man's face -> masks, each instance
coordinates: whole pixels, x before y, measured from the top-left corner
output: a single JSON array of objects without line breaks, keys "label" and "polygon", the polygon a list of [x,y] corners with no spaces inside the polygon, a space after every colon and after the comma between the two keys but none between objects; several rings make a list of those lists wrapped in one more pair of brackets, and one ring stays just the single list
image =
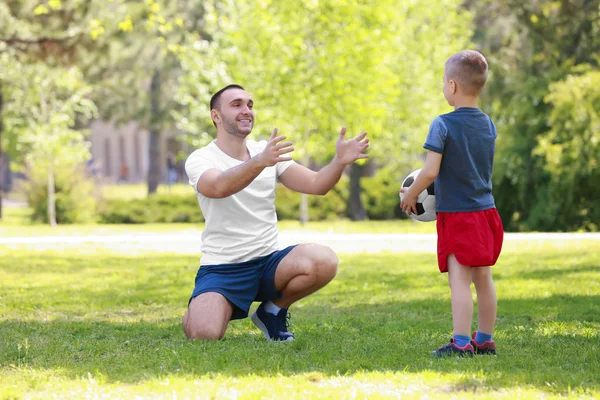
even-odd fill
[{"label": "man's face", "polygon": [[222,93],[219,102],[219,106],[216,112],[224,131],[229,134],[241,137],[246,137],[252,130],[254,122],[253,100],[250,97],[244,90],[233,88]]}]

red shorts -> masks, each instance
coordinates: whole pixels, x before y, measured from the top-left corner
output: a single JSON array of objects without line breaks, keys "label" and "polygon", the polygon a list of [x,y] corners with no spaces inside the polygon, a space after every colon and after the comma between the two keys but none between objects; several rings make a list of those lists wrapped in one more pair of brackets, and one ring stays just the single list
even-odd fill
[{"label": "red shorts", "polygon": [[473,267],[491,266],[495,264],[500,254],[503,241],[503,226],[499,214],[495,208],[471,212],[438,212],[436,224],[438,236],[438,242],[437,246],[439,271],[443,273],[448,271],[447,260],[449,255],[454,254],[458,262],[463,265]]}]

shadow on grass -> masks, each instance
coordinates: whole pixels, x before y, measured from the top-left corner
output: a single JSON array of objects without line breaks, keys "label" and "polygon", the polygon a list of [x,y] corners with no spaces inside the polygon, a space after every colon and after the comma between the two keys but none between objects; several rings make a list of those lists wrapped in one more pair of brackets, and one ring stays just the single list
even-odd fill
[{"label": "shadow on grass", "polygon": [[[414,255],[344,256],[338,277],[324,290],[292,307],[292,328],[298,339],[290,344],[268,343],[248,319],[231,323],[225,340],[216,342],[190,342],[182,335],[181,320],[197,268],[197,257],[172,255],[140,257],[123,257],[112,255],[35,255],[12,253],[0,261],[0,273],[12,278],[1,283],[1,301],[8,311],[0,321],[0,370],[11,365],[50,370],[68,377],[103,376],[106,382],[136,383],[166,376],[198,376],[209,374],[232,376],[320,373],[331,376],[373,371],[455,373],[462,376],[453,390],[465,388],[506,388],[522,385],[565,394],[571,388],[600,390],[600,295],[541,293],[516,292],[519,299],[500,298],[496,337],[500,356],[440,360],[432,358],[430,351],[448,340],[452,324],[446,284],[431,282],[436,273],[434,255]],[[577,281],[562,280],[554,286],[561,290],[566,285],[585,282],[588,273],[599,270],[592,257],[585,258],[552,273],[544,264],[567,257],[563,253],[550,256],[533,254],[506,255],[503,262],[514,267],[498,270],[497,281],[527,279],[543,284],[551,276],[582,274]]]},{"label": "shadow on grass", "polygon": [[[600,343],[598,336],[600,317],[593,305],[600,304],[600,296],[552,296],[542,299],[501,301],[496,337],[499,347],[499,357],[476,357],[472,359],[435,359],[430,354],[431,350],[445,342],[452,330],[448,302],[432,299],[371,305],[359,304],[349,307],[316,306],[292,308],[292,326],[298,340],[290,344],[268,343],[248,319],[232,322],[224,341],[212,342],[188,341],[183,335],[179,315],[153,323],[143,322],[122,323],[57,320],[50,322],[25,322],[10,320],[0,321],[0,365],[26,366],[35,369],[59,370],[68,377],[83,377],[90,373],[103,376],[107,382],[133,383],[171,375],[194,376],[217,374],[228,376],[269,375],[277,374],[290,375],[314,372],[330,375],[374,371],[459,373],[466,377],[456,384],[456,390],[465,387],[503,388],[517,385],[532,386],[541,390],[566,393],[572,387],[596,391],[600,389]],[[597,332],[592,336],[580,334],[582,328]]]},{"label": "shadow on grass", "polygon": [[539,269],[531,271],[526,271],[519,276],[525,279],[548,279],[559,278],[568,275],[583,273],[600,273],[600,265],[595,265],[582,264],[578,265],[574,265],[568,268],[560,267],[562,268],[554,268],[550,267],[543,269]]}]

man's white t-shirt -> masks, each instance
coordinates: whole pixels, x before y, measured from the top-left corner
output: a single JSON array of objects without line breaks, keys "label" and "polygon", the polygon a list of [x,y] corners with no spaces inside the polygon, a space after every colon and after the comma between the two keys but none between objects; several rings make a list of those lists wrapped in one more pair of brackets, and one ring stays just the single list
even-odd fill
[{"label": "man's white t-shirt", "polygon": [[[277,218],[274,201],[277,179],[294,161],[279,162],[274,166],[265,168],[246,188],[232,195],[222,199],[208,198],[197,191],[197,183],[201,175],[209,169],[224,171],[244,163],[227,155],[213,142],[193,152],[188,158],[185,165],[186,172],[189,178],[189,183],[195,190],[201,210],[205,219],[205,228],[202,233],[201,258],[200,265],[207,265],[243,262],[258,257],[267,255],[279,249],[278,241]],[[251,158],[263,151],[266,146],[266,141],[258,142],[247,140],[246,144]]]}]

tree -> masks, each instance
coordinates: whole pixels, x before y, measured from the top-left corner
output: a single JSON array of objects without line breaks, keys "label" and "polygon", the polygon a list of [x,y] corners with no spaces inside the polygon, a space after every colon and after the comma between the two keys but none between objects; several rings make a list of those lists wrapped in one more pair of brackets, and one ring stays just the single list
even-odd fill
[{"label": "tree", "polygon": [[134,120],[149,131],[149,168],[147,182],[149,195],[155,192],[162,177],[165,155],[164,149],[160,149],[162,132],[176,130],[177,126],[173,116],[181,106],[174,99],[175,93],[182,71],[179,54],[185,50],[184,45],[189,42],[191,37],[204,36],[204,5],[202,1],[177,1],[149,0],[143,3],[127,3],[118,26],[108,21],[102,22],[101,26],[106,26],[105,33],[96,39],[110,44],[111,61],[105,63],[101,53],[92,58],[88,70],[92,72],[91,77],[99,88],[98,93],[100,111],[103,118],[112,120],[118,123]]},{"label": "tree", "polygon": [[[582,126],[577,113],[569,112],[564,118],[573,118],[568,121],[556,117],[557,95],[549,95],[563,85],[553,85],[566,79],[573,82],[585,82],[568,77],[581,75],[580,69],[597,70],[600,44],[596,39],[600,31],[600,3],[596,0],[577,0],[520,2],[509,0],[477,2],[466,5],[475,11],[477,27],[475,38],[488,58],[491,72],[483,105],[491,114],[498,126],[499,133],[494,182],[494,191],[497,206],[507,230],[562,230],[575,227],[566,220],[582,222],[580,218],[562,218],[551,210],[561,210],[559,214],[571,215],[566,210],[573,205],[569,196],[555,197],[558,180],[557,170],[548,166],[549,158],[544,152],[557,148],[549,145],[548,138],[552,137],[555,145],[567,145],[584,140],[587,129],[577,130],[567,129],[574,137],[573,141],[561,141],[554,131],[558,119],[565,126]],[[573,198],[588,203],[598,200],[590,189],[580,185],[572,188]],[[582,104],[581,99],[593,99],[572,94],[562,98],[569,98],[585,110],[590,108],[593,103]],[[576,164],[582,170],[573,170],[572,174],[586,174],[582,164]],[[561,102],[561,109],[568,110],[565,103]]]},{"label": "tree", "polygon": [[[189,50],[184,56],[189,69],[194,71],[194,65],[201,65],[208,50],[224,61],[231,80],[244,85],[255,96],[259,122],[256,135],[266,137],[274,127],[299,144],[294,157],[306,165],[312,163],[321,164],[331,158],[335,140],[341,126],[346,126],[350,136],[366,129],[375,143],[370,150],[371,156],[383,164],[397,164],[397,181],[417,158],[428,125],[437,112],[444,109],[444,101],[439,91],[445,57],[467,45],[470,31],[461,27],[469,24],[469,14],[462,10],[458,1],[441,1],[435,5],[417,2],[325,0],[317,2],[238,1],[232,9],[219,2],[207,20],[215,26],[212,46],[203,43]],[[360,194],[361,164],[351,166],[349,215],[353,219],[365,219],[365,213]],[[190,112],[199,126],[205,127],[208,113]],[[446,14],[443,18],[436,12],[442,6]]]},{"label": "tree", "polygon": [[84,131],[75,127],[94,116],[96,111],[95,105],[87,97],[92,89],[85,83],[79,70],[75,66],[68,69],[51,69],[41,62],[22,64],[4,54],[0,56],[0,66],[10,80],[10,96],[3,110],[6,116],[7,130],[13,134],[9,138],[9,148],[18,149],[22,160],[30,167],[45,172],[47,179],[47,219],[51,226],[56,226],[55,179],[56,170],[59,165],[81,165],[89,158],[89,148]]},{"label": "tree", "polygon": [[530,217],[532,224],[544,230],[556,229],[597,231],[600,226],[600,211],[597,206],[600,199],[600,191],[597,185],[600,180],[600,93],[597,88],[600,87],[600,70],[582,66],[580,70],[551,85],[545,101],[553,108],[548,117],[550,129],[539,136],[537,145],[533,151],[535,155],[543,157],[544,168],[550,177],[544,193],[547,200],[544,209],[536,208]]},{"label": "tree", "polygon": [[188,35],[197,35],[202,28],[201,19],[203,13],[200,1],[182,1],[168,2],[160,0],[142,2],[106,1],[64,2],[57,0],[41,3],[31,0],[20,2],[5,2],[0,5],[0,50],[18,56],[22,63],[43,62],[50,66],[76,65],[84,72],[87,81],[93,89],[89,96],[98,103],[102,117],[117,122],[136,120],[150,132],[148,192],[154,192],[161,178],[162,154],[160,147],[160,137],[163,131],[176,129],[170,114],[177,104],[170,100],[179,72],[179,59],[175,56]]},{"label": "tree", "polygon": [[[32,99],[27,94],[28,90],[21,90],[31,84],[21,79],[23,70],[28,63],[38,64],[42,62],[59,63],[68,62],[72,57],[75,41],[82,37],[84,30],[73,22],[76,9],[72,7],[64,11],[61,0],[54,0],[45,5],[30,1],[17,2],[13,1],[0,3],[0,52],[3,75],[0,79],[0,96],[8,100],[0,102],[0,157],[4,148],[4,142],[9,142],[8,146],[9,151],[17,151],[18,145],[11,146],[10,142],[17,143],[15,132],[11,123],[15,121],[15,115],[11,115],[6,108],[14,100],[14,96],[4,96],[15,88],[15,82],[20,82],[20,86],[16,88],[17,93],[23,93],[23,99]],[[56,14],[49,18],[45,16],[51,10],[58,10]],[[85,14],[86,7],[78,3],[78,10]],[[0,192],[0,218],[2,215],[2,197]],[[32,105],[26,101],[25,108]],[[45,73],[52,74],[47,69]]]}]

